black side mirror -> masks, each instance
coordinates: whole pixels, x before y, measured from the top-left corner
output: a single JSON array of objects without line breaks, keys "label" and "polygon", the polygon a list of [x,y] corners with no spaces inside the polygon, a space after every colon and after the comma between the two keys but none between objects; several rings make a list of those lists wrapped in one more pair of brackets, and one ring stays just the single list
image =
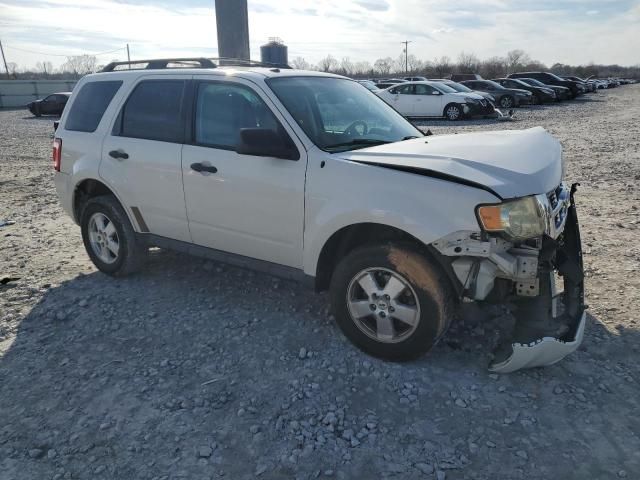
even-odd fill
[{"label": "black side mirror", "polygon": [[245,128],[240,130],[240,141],[236,148],[236,152],[240,154],[258,156],[279,158],[289,160],[298,160],[300,157],[298,150],[290,139],[284,134],[271,129],[257,128]]}]

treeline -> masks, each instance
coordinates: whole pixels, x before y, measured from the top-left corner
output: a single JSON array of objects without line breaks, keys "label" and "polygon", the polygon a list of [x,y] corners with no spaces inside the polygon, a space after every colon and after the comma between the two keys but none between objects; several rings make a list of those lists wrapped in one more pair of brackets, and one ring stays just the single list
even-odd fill
[{"label": "treeline", "polygon": [[[397,76],[424,76],[428,78],[440,78],[455,73],[478,73],[485,78],[497,78],[518,71],[551,71],[558,74],[578,76],[584,78],[592,76],[601,77],[616,77],[640,79],[640,65],[627,67],[618,65],[599,65],[594,64],[574,66],[557,63],[549,66],[532,59],[524,50],[511,50],[503,57],[497,56],[482,60],[474,54],[463,52],[454,60],[447,56],[442,56],[433,60],[422,60],[411,54],[406,57],[403,53],[395,59],[388,57],[378,59],[372,63],[365,61],[355,61],[348,57],[344,57],[340,60],[329,54],[316,64],[309,63],[302,57],[296,57],[289,61],[293,68],[305,70],[315,70],[335,73],[355,78],[367,78]],[[7,66],[9,70],[8,78],[19,79],[78,79],[86,74],[99,71],[103,65],[98,65],[96,57],[91,55],[71,56],[57,69],[48,61],[38,62],[34,68],[21,68],[14,62],[9,62]]]},{"label": "treeline", "polygon": [[316,64],[311,64],[302,57],[296,57],[289,62],[293,68],[316,70],[335,73],[356,78],[399,76],[424,76],[428,78],[438,78],[447,76],[453,73],[478,73],[485,78],[497,78],[518,71],[551,71],[558,74],[586,77],[594,76],[601,77],[619,77],[640,79],[640,65],[628,67],[617,65],[598,65],[594,64],[574,66],[557,63],[549,66],[532,59],[524,50],[511,50],[503,57],[497,56],[482,60],[474,54],[463,52],[454,60],[447,56],[442,56],[433,60],[422,60],[411,54],[406,57],[403,53],[395,59],[388,57],[377,59],[373,64],[366,61],[354,61],[348,57],[344,57],[340,60],[329,54]]},{"label": "treeline", "polygon": [[78,79],[87,74],[99,71],[103,65],[98,65],[97,58],[92,55],[79,55],[66,57],[66,61],[58,68],[54,68],[52,63],[48,61],[37,62],[35,67],[22,67],[14,62],[7,62],[8,75],[1,75],[0,79],[6,79],[37,80],[45,79],[60,80]]}]

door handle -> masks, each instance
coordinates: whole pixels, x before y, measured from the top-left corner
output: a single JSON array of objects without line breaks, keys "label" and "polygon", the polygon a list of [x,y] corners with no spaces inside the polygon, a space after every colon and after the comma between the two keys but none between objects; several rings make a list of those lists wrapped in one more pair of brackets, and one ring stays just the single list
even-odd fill
[{"label": "door handle", "polygon": [[128,159],[129,155],[121,149],[117,150],[113,150],[109,152],[109,156],[110,156],[115,159]]},{"label": "door handle", "polygon": [[217,173],[217,167],[205,165],[201,163],[194,163],[190,165],[191,169],[197,172],[202,172]]}]

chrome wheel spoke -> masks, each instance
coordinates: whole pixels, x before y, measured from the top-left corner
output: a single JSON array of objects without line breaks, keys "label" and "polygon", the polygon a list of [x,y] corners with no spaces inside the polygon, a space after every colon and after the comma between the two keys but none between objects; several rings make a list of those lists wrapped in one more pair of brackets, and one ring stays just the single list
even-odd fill
[{"label": "chrome wheel spoke", "polygon": [[406,286],[400,279],[393,275],[392,275],[387,282],[383,290],[383,294],[388,295],[391,300],[393,300],[399,296],[404,290]]},{"label": "chrome wheel spoke", "polygon": [[95,255],[103,262],[108,264],[112,264],[118,259],[119,249],[119,242],[117,230],[115,226],[107,216],[102,213],[98,212],[92,215],[89,221],[88,228],[89,244]]},{"label": "chrome wheel spoke", "polygon": [[416,307],[406,305],[394,304],[394,310],[392,314],[391,312],[392,317],[408,325],[412,326],[416,326],[418,322],[418,311]]},{"label": "chrome wheel spoke", "polygon": [[377,338],[383,341],[392,341],[395,336],[395,330],[392,319],[387,316],[382,317],[378,315],[376,318],[376,334]]},{"label": "chrome wheel spoke", "polygon": [[108,222],[104,230],[105,235],[109,236],[107,237],[112,237],[116,232],[116,230],[113,224],[114,223]]},{"label": "chrome wheel spoke", "polygon": [[114,257],[117,257],[119,249],[119,243],[111,239],[108,239],[106,244],[106,248],[112,253]]},{"label": "chrome wheel spoke", "polygon": [[352,315],[358,319],[366,317],[371,315],[372,313],[371,303],[368,301],[354,301],[350,304]]},{"label": "chrome wheel spoke", "polygon": [[358,282],[360,286],[370,298],[372,294],[379,292],[379,288],[377,283],[372,273],[367,273],[359,279]]}]

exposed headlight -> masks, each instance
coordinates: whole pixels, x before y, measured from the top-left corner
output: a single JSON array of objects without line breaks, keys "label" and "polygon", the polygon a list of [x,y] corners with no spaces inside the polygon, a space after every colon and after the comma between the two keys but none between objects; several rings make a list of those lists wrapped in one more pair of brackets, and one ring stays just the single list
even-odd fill
[{"label": "exposed headlight", "polygon": [[527,197],[494,205],[484,205],[477,207],[477,216],[482,227],[486,232],[500,233],[511,240],[521,240],[541,236],[545,231],[545,223],[542,211],[535,197]]}]

